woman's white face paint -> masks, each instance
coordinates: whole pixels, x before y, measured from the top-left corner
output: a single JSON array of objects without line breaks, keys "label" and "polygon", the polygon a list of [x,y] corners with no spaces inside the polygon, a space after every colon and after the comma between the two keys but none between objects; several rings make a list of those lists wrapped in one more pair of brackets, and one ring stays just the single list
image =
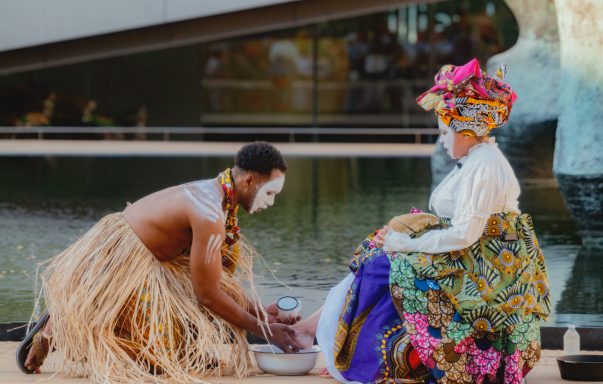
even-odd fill
[{"label": "woman's white face paint", "polygon": [[438,127],[440,130],[440,135],[439,140],[443,145],[444,148],[450,157],[454,159],[453,155],[454,151],[454,131],[449,127],[438,117]]},{"label": "woman's white face paint", "polygon": [[274,204],[275,196],[282,191],[283,185],[284,187],[285,177],[281,176],[266,183],[258,190],[254,198],[251,209],[250,208],[250,213],[254,213],[267,208]]}]

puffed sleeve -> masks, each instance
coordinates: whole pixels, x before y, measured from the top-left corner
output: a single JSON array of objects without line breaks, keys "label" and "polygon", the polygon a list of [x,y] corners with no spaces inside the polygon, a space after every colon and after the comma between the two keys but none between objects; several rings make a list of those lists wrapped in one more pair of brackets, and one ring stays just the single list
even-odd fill
[{"label": "puffed sleeve", "polygon": [[460,250],[469,246],[479,239],[487,222],[488,217],[494,212],[498,193],[501,193],[500,183],[497,179],[495,168],[486,164],[472,164],[472,168],[458,175],[464,177],[459,184],[456,198],[455,213],[451,220],[451,226],[446,229],[429,231],[420,237],[414,239],[404,234],[390,232],[385,238],[384,249],[388,251],[438,253]]}]

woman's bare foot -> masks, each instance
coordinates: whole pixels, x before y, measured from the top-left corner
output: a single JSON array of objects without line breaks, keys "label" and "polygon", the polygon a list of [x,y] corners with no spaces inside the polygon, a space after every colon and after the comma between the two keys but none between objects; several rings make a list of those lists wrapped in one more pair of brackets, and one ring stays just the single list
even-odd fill
[{"label": "woman's bare foot", "polygon": [[322,308],[321,308],[307,318],[302,320],[295,324],[290,327],[296,331],[295,338],[296,340],[303,345],[305,349],[311,348],[314,344],[314,340],[316,335],[317,327],[322,312]]},{"label": "woman's bare foot", "polygon": [[307,329],[301,325],[303,322],[291,326],[295,331],[295,337],[294,335],[295,340],[302,344],[304,349],[310,349],[314,344],[315,335]]}]

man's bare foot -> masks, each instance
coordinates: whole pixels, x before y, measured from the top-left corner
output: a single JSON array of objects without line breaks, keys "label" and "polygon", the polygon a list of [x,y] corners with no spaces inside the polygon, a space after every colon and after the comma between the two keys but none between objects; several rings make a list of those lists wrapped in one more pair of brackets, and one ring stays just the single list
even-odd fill
[{"label": "man's bare foot", "polygon": [[41,373],[41,367],[48,353],[49,349],[49,338],[44,336],[43,332],[39,332],[34,336],[30,350],[24,364],[27,369],[36,373]]}]

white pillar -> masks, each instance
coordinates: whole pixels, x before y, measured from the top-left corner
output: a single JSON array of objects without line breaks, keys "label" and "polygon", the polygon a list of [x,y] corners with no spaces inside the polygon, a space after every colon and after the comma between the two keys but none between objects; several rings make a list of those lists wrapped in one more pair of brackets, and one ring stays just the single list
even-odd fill
[{"label": "white pillar", "polygon": [[502,62],[508,63],[508,73],[506,79],[517,93],[518,97],[511,114],[509,124],[493,132],[502,151],[506,154],[520,178],[553,178],[553,155],[558,113],[560,66],[558,29],[554,0],[504,0],[515,16],[519,29],[519,35],[516,44],[508,50],[492,57],[487,64],[489,74],[493,74]]},{"label": "white pillar", "polygon": [[559,11],[559,24],[561,47],[561,63],[560,114],[558,126],[554,168],[556,173],[579,175],[603,174],[603,14],[603,0],[556,0]]},{"label": "white pillar", "polygon": [[500,64],[504,62],[508,64],[509,73],[506,79],[517,93],[518,99],[512,111],[510,125],[501,130],[519,130],[518,134],[523,134],[522,130],[530,129],[526,125],[553,120],[558,118],[560,64],[559,41],[556,12],[554,0],[504,0],[515,16],[519,27],[519,36],[515,45],[508,50],[492,57],[488,62],[488,73],[494,73]]},{"label": "white pillar", "polygon": [[559,117],[555,150],[554,171],[567,204],[576,220],[585,244],[603,248],[603,109],[602,105],[603,91],[603,0],[556,0],[561,48],[561,75]]}]

